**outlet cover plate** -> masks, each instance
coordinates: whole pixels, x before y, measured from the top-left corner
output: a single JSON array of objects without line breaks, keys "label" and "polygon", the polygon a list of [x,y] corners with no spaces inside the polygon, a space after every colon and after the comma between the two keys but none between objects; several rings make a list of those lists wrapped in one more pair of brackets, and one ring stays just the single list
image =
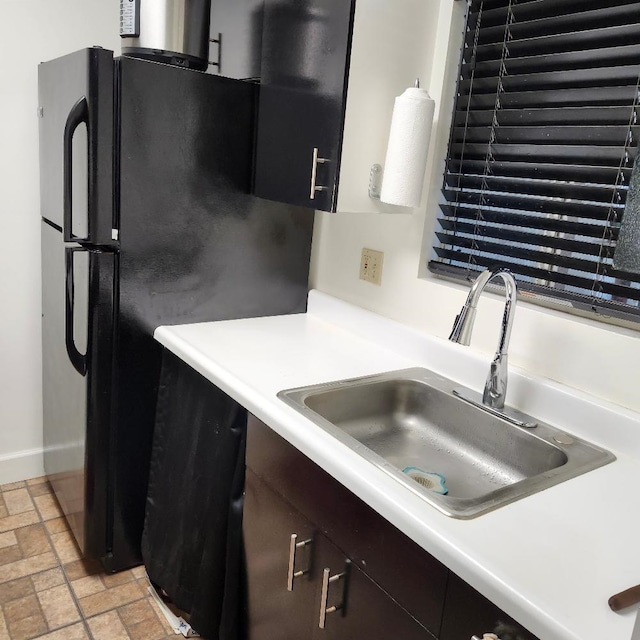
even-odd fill
[{"label": "outlet cover plate", "polygon": [[359,277],[363,280],[377,285],[381,285],[382,270],[384,253],[380,251],[374,250],[367,248],[363,248],[362,251]]}]

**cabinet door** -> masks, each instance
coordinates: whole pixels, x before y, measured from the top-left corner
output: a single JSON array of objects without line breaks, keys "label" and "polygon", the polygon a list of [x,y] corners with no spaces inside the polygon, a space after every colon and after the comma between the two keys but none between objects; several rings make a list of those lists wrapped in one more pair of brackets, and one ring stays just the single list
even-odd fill
[{"label": "cabinet door", "polygon": [[486,633],[494,633],[502,640],[538,640],[536,637],[453,573],[451,573],[446,598],[442,629],[440,635],[440,640],[468,640],[474,635],[480,638]]},{"label": "cabinet door", "polygon": [[[248,596],[248,639],[253,640],[298,640],[311,638],[316,598],[317,582],[314,578],[315,531],[308,521],[270,489],[248,469],[246,475],[243,532],[246,553]],[[297,536],[291,550],[292,534]],[[290,572],[303,574],[291,577]]]},{"label": "cabinet door", "polygon": [[[347,563],[344,556],[325,537],[319,537],[316,546],[319,589],[313,640],[353,640],[357,639],[376,640],[430,640],[435,637],[431,634],[359,569],[354,563]],[[329,577],[334,580],[327,584],[326,595],[322,585],[325,569],[329,569],[325,583]],[[324,628],[320,628],[323,606],[329,611],[324,618]]]},{"label": "cabinet door", "polygon": [[210,28],[211,38],[219,41],[210,43],[210,59],[215,65],[210,66],[211,72],[227,77],[239,79],[259,78],[261,63],[262,29],[264,0],[216,0],[212,2]]},{"label": "cabinet door", "polygon": [[265,0],[262,49],[261,84],[256,155],[255,194],[261,197],[327,211],[335,210],[346,92],[346,83],[352,26],[354,0]]}]

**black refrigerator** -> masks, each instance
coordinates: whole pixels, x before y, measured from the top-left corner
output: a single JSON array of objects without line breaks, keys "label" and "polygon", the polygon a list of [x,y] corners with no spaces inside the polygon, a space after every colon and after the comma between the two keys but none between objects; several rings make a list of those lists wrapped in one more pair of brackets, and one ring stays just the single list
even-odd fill
[{"label": "black refrigerator", "polygon": [[305,311],[312,225],[308,211],[250,196],[258,85],[173,66],[126,57],[114,58],[113,52],[95,46],[39,65],[40,180],[42,229],[44,450],[45,469],[84,556],[101,559],[108,572],[139,564],[154,417],[162,350],[152,337],[156,326],[292,313]]}]

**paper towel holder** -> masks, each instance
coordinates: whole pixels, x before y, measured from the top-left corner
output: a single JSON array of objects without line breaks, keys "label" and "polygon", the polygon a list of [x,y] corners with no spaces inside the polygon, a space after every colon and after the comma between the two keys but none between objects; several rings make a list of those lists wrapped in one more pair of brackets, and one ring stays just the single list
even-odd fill
[{"label": "paper towel holder", "polygon": [[370,198],[377,200],[380,200],[381,187],[383,174],[381,165],[376,163],[377,164],[373,164],[370,170],[369,183],[369,189],[368,193]]}]

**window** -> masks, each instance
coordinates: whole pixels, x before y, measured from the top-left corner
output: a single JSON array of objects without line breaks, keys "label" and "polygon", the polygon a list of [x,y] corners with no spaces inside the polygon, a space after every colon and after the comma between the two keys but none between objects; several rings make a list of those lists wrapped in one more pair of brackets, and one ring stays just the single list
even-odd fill
[{"label": "window", "polygon": [[508,267],[516,276],[521,292],[537,299],[603,315],[640,321],[640,276],[614,269],[613,255],[618,238],[634,161],[637,157],[640,110],[640,2],[634,0],[470,0],[436,234],[437,241],[429,268],[438,275],[469,280],[491,264]]}]

